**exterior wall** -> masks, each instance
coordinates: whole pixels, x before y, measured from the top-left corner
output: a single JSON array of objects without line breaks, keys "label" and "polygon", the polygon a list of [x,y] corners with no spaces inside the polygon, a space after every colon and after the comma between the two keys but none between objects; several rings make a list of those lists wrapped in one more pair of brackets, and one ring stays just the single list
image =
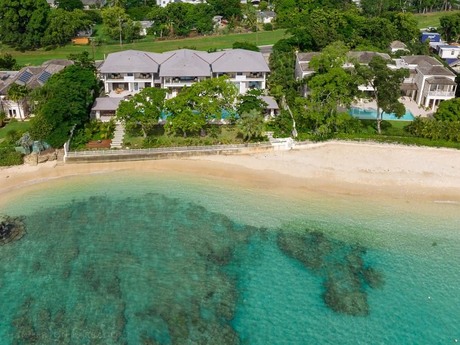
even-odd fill
[{"label": "exterior wall", "polygon": [[[109,94],[111,93],[120,94],[125,91],[132,93],[138,92],[144,88],[149,87],[160,87],[169,90],[167,98],[174,98],[183,87],[192,85],[196,82],[207,79],[209,77],[163,77],[159,78],[157,74],[151,73],[106,73],[101,75],[104,85],[105,93]],[[253,73],[242,73],[216,73],[211,77],[217,77],[223,75],[229,75],[229,81],[236,85],[240,94],[244,94],[249,90],[254,88],[266,90],[267,73],[263,72]]]},{"label": "exterior wall", "polygon": [[445,48],[440,48],[439,55],[441,58],[446,59],[457,59],[460,53],[460,47],[447,47]]},{"label": "exterior wall", "polygon": [[17,102],[11,101],[7,99],[3,96],[1,96],[0,100],[2,108],[8,118],[14,118],[20,120],[27,118],[29,114],[28,111],[26,104],[24,102],[18,104]]}]

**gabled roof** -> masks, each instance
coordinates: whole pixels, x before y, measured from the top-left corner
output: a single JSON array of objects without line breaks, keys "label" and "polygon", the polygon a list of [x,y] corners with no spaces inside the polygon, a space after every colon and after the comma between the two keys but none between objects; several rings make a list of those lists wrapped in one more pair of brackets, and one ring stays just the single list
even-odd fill
[{"label": "gabled roof", "polygon": [[266,103],[267,104],[266,109],[273,109],[278,110],[279,108],[278,104],[274,98],[270,96],[260,96],[260,99]]},{"label": "gabled roof", "polygon": [[271,72],[262,54],[258,52],[240,49],[226,50],[224,54],[212,63],[212,68],[213,72],[217,73],[232,72]]},{"label": "gabled roof", "polygon": [[369,64],[372,59],[376,56],[379,56],[386,60],[391,60],[391,58],[388,54],[384,53],[375,52],[369,51],[350,51],[347,55],[349,58],[357,60],[358,63],[363,64]]},{"label": "gabled roof", "polygon": [[204,76],[209,76],[211,72],[211,68],[209,62],[202,58],[197,51],[185,49],[182,49],[171,52],[171,56],[162,63],[160,71],[160,77],[184,77],[191,76],[195,77]]},{"label": "gabled roof", "polygon": [[430,84],[449,85],[457,85],[457,84],[454,80],[444,77],[431,77],[426,79],[426,82]]},{"label": "gabled roof", "polygon": [[390,43],[390,48],[393,49],[403,50],[407,49],[407,45],[404,43],[398,40],[396,40]]},{"label": "gabled roof", "polygon": [[108,73],[149,72],[157,72],[159,64],[153,59],[153,57],[161,54],[147,53],[142,51],[132,50],[127,50],[125,51],[117,52],[109,54],[104,62],[100,68],[100,72],[104,73]]},{"label": "gabled roof", "polygon": [[113,97],[98,97],[100,98],[96,98],[94,102],[91,110],[94,111],[115,111],[118,109],[119,103],[124,99],[121,97],[117,98]]},{"label": "gabled roof", "polygon": [[422,63],[426,63],[431,65],[434,66],[439,65],[437,66],[442,66],[442,65],[439,61],[432,57],[425,55],[413,55],[411,56],[404,56],[400,57],[408,64],[413,65],[418,65]]},{"label": "gabled roof", "polygon": [[69,60],[57,59],[59,60],[50,60],[44,63],[40,66],[28,66],[23,68],[19,71],[15,72],[14,74],[10,74],[9,78],[5,78],[2,84],[0,81],[0,94],[6,94],[11,84],[16,83],[20,85],[25,85],[31,89],[39,87],[44,85],[49,78],[54,74],[60,71],[69,65],[73,64],[73,62]]}]

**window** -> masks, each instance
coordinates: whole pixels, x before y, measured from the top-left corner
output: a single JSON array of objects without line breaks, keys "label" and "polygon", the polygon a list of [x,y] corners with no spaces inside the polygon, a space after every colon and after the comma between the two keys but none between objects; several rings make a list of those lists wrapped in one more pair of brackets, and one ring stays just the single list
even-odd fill
[{"label": "window", "polygon": [[127,76],[133,76],[135,74],[131,73],[127,73]]},{"label": "window", "polygon": [[15,117],[16,115],[16,110],[14,109],[9,109],[9,116],[11,117]]},{"label": "window", "polygon": [[451,52],[452,57],[453,56],[455,55],[455,51],[453,49]]}]

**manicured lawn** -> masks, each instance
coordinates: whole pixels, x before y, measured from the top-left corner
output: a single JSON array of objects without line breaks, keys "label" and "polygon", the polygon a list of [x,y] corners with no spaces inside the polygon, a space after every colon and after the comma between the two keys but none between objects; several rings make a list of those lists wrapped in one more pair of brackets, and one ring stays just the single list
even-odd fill
[{"label": "manicured lawn", "polygon": [[285,30],[280,29],[272,31],[262,31],[254,33],[233,34],[213,36],[209,36],[181,39],[173,40],[155,41],[152,36],[121,46],[117,43],[105,44],[98,46],[81,46],[69,45],[52,50],[46,51],[42,49],[22,53],[17,51],[9,50],[4,46],[0,47],[0,51],[5,52],[10,52],[16,59],[18,63],[24,65],[29,64],[34,65],[38,65],[50,59],[60,59],[67,58],[69,54],[82,53],[80,52],[87,51],[97,60],[103,59],[106,54],[117,51],[131,49],[155,52],[161,52],[189,47],[193,47],[200,50],[231,48],[233,43],[239,41],[249,42],[258,45],[267,45],[276,43],[280,39],[285,37]]},{"label": "manicured lawn", "polygon": [[12,122],[1,128],[0,129],[0,141],[5,138],[6,134],[11,130],[17,130],[17,131],[22,133],[27,131],[30,126],[30,122],[26,121],[24,122],[19,121],[15,122]]},{"label": "manicured lawn", "polygon": [[415,15],[418,21],[418,26],[420,29],[430,27],[437,27],[440,25],[439,21],[440,17],[451,14],[455,13],[459,13],[460,11],[450,11],[448,12],[437,12],[422,14],[417,14]]}]

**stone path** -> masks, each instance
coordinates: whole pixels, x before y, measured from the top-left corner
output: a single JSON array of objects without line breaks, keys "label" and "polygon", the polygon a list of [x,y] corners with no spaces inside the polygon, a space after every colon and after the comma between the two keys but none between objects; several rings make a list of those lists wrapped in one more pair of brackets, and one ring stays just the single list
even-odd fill
[{"label": "stone path", "polygon": [[123,138],[124,138],[125,130],[123,124],[119,122],[117,122],[114,134],[114,138],[112,140],[110,148],[112,149],[117,148],[122,148]]}]

